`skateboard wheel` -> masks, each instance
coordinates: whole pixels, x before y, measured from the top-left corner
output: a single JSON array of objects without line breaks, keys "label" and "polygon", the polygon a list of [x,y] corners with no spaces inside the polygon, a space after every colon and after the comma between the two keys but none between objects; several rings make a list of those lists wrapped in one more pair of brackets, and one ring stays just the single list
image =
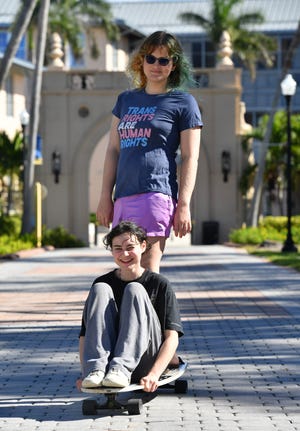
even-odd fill
[{"label": "skateboard wheel", "polygon": [[188,384],[187,380],[176,380],[175,383],[175,393],[182,394],[183,394],[187,393],[188,389]]},{"label": "skateboard wheel", "polygon": [[130,415],[137,415],[141,414],[143,408],[143,404],[141,399],[132,399],[128,401],[127,406],[127,410]]},{"label": "skateboard wheel", "polygon": [[83,415],[96,415],[97,413],[97,409],[98,405],[96,400],[83,400],[82,405],[82,411]]}]

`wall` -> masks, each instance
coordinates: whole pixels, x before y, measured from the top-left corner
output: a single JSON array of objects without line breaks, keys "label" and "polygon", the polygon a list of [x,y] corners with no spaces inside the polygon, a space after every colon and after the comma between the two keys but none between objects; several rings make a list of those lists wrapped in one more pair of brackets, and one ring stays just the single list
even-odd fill
[{"label": "wall", "polygon": [[7,94],[5,90],[5,85],[0,91],[0,131],[4,131],[8,134],[11,139],[14,137],[16,132],[21,130],[20,117],[21,112],[25,109],[26,98],[27,94],[26,79],[24,71],[17,67],[13,66],[11,70],[10,75],[12,81],[13,101],[13,115],[7,115]]},{"label": "wall", "polygon": [[[242,157],[240,143],[240,96],[241,92],[240,79],[241,71],[237,69],[202,69],[201,75],[208,73],[208,85],[204,88],[193,91],[194,95],[198,94],[198,98],[202,112],[204,125],[202,132],[201,150],[197,185],[194,192],[192,206],[194,225],[192,237],[192,242],[196,244],[202,243],[203,235],[203,222],[217,222],[219,229],[219,239],[222,243],[228,239],[228,235],[231,228],[240,226],[242,221],[242,202],[238,187],[239,177],[241,173]],[[224,182],[221,166],[221,155],[223,151],[229,151],[231,156],[231,171],[228,177],[228,182]]]}]

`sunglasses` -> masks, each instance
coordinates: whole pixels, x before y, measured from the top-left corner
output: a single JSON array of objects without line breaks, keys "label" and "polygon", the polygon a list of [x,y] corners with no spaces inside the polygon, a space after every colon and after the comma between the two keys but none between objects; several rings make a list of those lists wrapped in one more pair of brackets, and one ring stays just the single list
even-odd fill
[{"label": "sunglasses", "polygon": [[146,55],[145,54],[145,59],[148,64],[153,64],[157,61],[160,66],[167,66],[171,60],[170,58],[162,57],[160,57],[158,58],[150,54]]}]

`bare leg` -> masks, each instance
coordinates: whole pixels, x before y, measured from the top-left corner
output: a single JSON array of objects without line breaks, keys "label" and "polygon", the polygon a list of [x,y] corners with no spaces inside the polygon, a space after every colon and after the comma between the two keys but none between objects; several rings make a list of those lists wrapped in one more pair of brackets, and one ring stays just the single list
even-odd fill
[{"label": "bare leg", "polygon": [[145,252],[142,257],[141,263],[143,267],[148,269],[154,272],[159,273],[160,269],[160,264],[163,253],[165,247],[166,239],[165,237],[160,237],[156,236],[158,237],[148,237],[147,239],[151,245],[152,245],[150,249]]}]

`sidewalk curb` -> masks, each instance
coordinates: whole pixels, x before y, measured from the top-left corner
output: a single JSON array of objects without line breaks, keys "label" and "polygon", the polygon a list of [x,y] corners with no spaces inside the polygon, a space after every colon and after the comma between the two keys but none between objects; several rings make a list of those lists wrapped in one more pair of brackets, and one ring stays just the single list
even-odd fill
[{"label": "sidewalk curb", "polygon": [[13,253],[11,253],[0,256],[0,260],[15,260],[19,259],[26,258],[38,255],[48,251],[52,251],[56,248],[52,246],[46,246],[44,247],[38,247],[30,249],[21,250],[17,252]]}]

